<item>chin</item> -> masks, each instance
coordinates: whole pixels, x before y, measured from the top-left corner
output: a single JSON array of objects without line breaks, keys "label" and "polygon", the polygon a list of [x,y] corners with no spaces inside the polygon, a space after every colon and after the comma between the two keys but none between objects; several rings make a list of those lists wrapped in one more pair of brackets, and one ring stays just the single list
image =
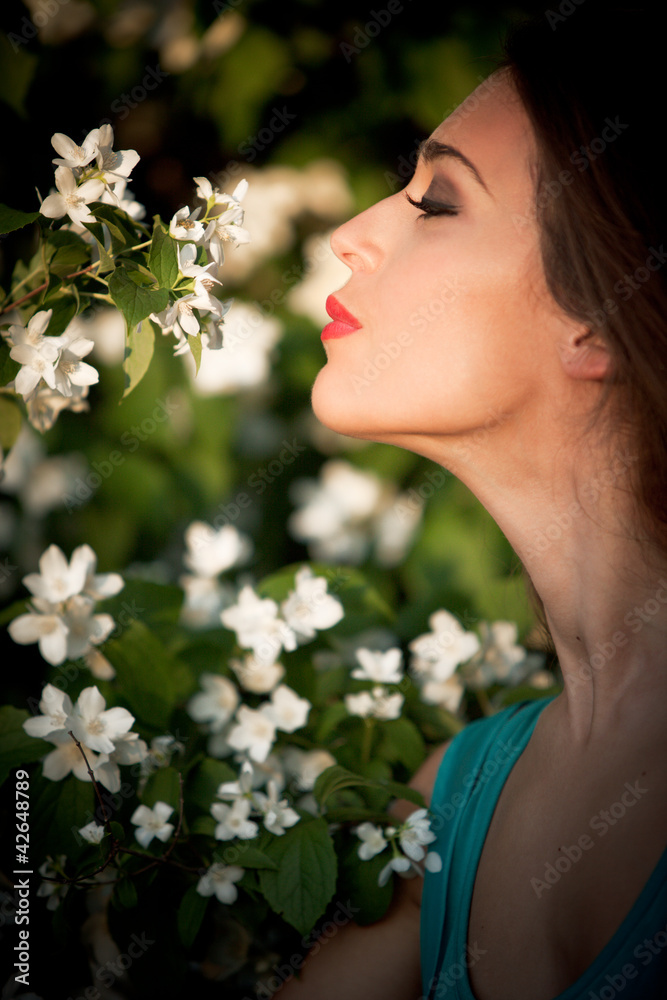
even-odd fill
[{"label": "chin", "polygon": [[323,425],[336,432],[346,436],[372,440],[380,440],[382,435],[379,427],[373,419],[368,406],[363,405],[364,401],[351,390],[346,391],[341,387],[339,379],[333,379],[325,366],[318,374],[311,393],[311,403],[314,414]]}]

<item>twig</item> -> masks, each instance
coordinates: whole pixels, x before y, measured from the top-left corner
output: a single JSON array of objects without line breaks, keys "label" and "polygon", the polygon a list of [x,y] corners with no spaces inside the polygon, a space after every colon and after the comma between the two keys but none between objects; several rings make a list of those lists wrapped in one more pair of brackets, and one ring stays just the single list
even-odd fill
[{"label": "twig", "polygon": [[[1,315],[20,305],[27,300],[44,290],[49,286],[47,281],[22,297],[0,309],[0,315]],[[85,268],[71,274],[65,276],[64,280],[69,280],[86,273],[99,266],[100,261],[97,261]],[[91,277],[97,277],[93,275]]]}]

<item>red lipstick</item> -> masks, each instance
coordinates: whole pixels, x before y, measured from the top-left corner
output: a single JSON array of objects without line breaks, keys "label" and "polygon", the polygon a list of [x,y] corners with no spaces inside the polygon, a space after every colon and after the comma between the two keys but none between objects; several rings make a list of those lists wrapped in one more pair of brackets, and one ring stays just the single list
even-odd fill
[{"label": "red lipstick", "polygon": [[323,340],[340,338],[348,335],[361,328],[362,324],[350,313],[341,305],[333,295],[329,295],[326,302],[326,310],[332,321],[324,327],[321,336]]}]

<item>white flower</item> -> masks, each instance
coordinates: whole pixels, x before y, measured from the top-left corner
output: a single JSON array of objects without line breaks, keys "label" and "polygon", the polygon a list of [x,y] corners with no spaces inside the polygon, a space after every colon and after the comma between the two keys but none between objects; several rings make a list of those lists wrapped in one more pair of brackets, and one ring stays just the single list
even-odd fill
[{"label": "white flower", "polygon": [[257,657],[274,662],[281,649],[292,650],[296,648],[296,637],[293,630],[283,621],[278,618],[278,605],[272,599],[262,599],[256,594],[251,586],[247,585],[240,591],[236,604],[224,610],[221,615],[222,624],[236,632],[238,642],[240,646],[252,649]]},{"label": "white flower", "polygon": [[122,177],[116,177],[113,182],[113,189],[107,188],[99,200],[106,204],[110,204],[117,207],[133,219],[138,221],[144,218],[146,214],[146,210],[145,206],[135,200],[132,192],[127,189],[127,180]]},{"label": "white flower", "polygon": [[328,751],[321,749],[305,751],[295,747],[289,747],[284,755],[285,766],[294,778],[298,789],[304,791],[312,790],[319,775],[332,766],[336,764],[336,760]]},{"label": "white flower", "polygon": [[65,602],[62,608],[63,621],[67,629],[67,658],[76,659],[85,655],[89,652],[92,646],[100,644],[110,635],[114,628],[114,620],[109,614],[93,614],[94,606],[94,601],[90,598],[80,595],[75,595]]},{"label": "white flower", "polygon": [[105,835],[106,831],[104,826],[99,825],[94,821],[79,829],[80,836],[86,841],[92,844],[99,844]]},{"label": "white flower", "polygon": [[381,828],[369,822],[364,822],[357,827],[354,831],[363,842],[358,848],[358,856],[363,860],[369,860],[384,850],[388,843],[384,836]]},{"label": "white flower", "polygon": [[210,732],[217,733],[221,731],[234,714],[239,702],[238,690],[228,678],[204,672],[199,679],[204,691],[194,695],[188,703],[187,709],[191,717],[198,722],[208,722]]},{"label": "white flower", "polygon": [[[49,742],[56,745],[56,749],[47,754],[43,762],[43,775],[50,780],[59,781],[72,772],[78,780],[87,781],[92,780],[82,753],[67,732],[63,730],[53,732],[44,737]],[[94,771],[100,759],[94,752],[87,750],[86,755],[90,768]]]},{"label": "white flower", "polygon": [[58,193],[52,193],[43,201],[40,209],[40,213],[50,218],[61,218],[64,214],[68,214],[73,223],[79,224],[95,222],[95,218],[90,212],[87,207],[89,203],[99,200],[104,190],[104,185],[101,180],[93,179],[88,180],[78,186],[72,170],[65,166],[58,166],[55,172],[55,180]]},{"label": "white flower", "polygon": [[314,638],[317,630],[330,628],[343,618],[344,612],[342,605],[335,597],[327,593],[327,580],[323,577],[315,577],[309,566],[305,566],[296,573],[295,580],[296,589],[290,593],[281,606],[282,613],[289,626],[294,630],[298,639],[302,641]]},{"label": "white flower", "polygon": [[195,521],[189,525],[185,533],[185,540],[188,551],[184,558],[185,565],[197,576],[211,578],[247,560],[252,552],[252,544],[249,538],[241,533],[232,525],[224,525],[218,530],[201,521]]},{"label": "white flower", "polygon": [[188,205],[177,211],[171,220],[169,230],[170,234],[174,239],[199,243],[203,240],[205,233],[205,227],[201,222],[197,221],[200,215],[201,209],[197,207],[191,214]]},{"label": "white flower", "polygon": [[442,870],[442,860],[441,855],[434,851],[428,852],[424,861],[424,866],[426,870],[432,873],[436,873]]},{"label": "white flower", "polygon": [[414,864],[406,857],[396,855],[384,867],[379,874],[378,879],[378,885],[381,887],[385,885],[393,871],[397,872],[402,877],[409,877],[414,874]]},{"label": "white flower", "polygon": [[[190,357],[186,362],[195,392],[204,396],[248,390],[265,383],[271,375],[270,355],[273,348],[282,334],[282,325],[273,317],[269,317],[255,306],[236,301],[221,328],[216,316],[214,324],[217,339],[209,338],[202,351],[202,361],[199,373],[194,376],[194,363]],[[219,343],[221,329],[223,334],[223,344]]]},{"label": "white flower", "polygon": [[115,748],[113,740],[127,733],[134,721],[134,717],[125,709],[121,707],[106,708],[106,701],[95,685],[84,689],[78,698],[70,718],[72,731],[77,739],[86,746],[101,753],[112,753]]},{"label": "white flower", "polygon": [[73,708],[71,700],[67,694],[51,684],[45,684],[39,706],[42,715],[25,720],[22,727],[28,735],[38,738],[42,738],[55,731],[66,731],[68,724],[68,719],[72,712]]},{"label": "white flower", "polygon": [[425,679],[421,686],[421,698],[425,703],[435,705],[453,713],[458,711],[463,697],[464,689],[463,683],[458,675],[454,675],[443,681]]},{"label": "white flower", "polygon": [[159,314],[151,313],[150,318],[162,328],[164,333],[174,330],[178,340],[183,342],[176,347],[187,347],[187,336],[196,336],[200,331],[200,323],[193,310],[197,308],[208,308],[206,301],[192,292],[179,298]]},{"label": "white flower", "polygon": [[480,648],[479,638],[473,633],[465,631],[456,618],[445,610],[439,610],[430,616],[429,621],[431,632],[422,635],[411,642],[409,648],[418,661],[426,661],[432,680],[446,681],[458,665],[470,659]]},{"label": "white flower", "polygon": [[400,716],[404,700],[403,695],[397,692],[390,695],[387,689],[381,686],[375,686],[371,692],[363,691],[356,694],[349,694],[345,696],[345,705],[350,714],[366,717],[371,716],[385,721],[395,719]]},{"label": "white flower", "polygon": [[[121,783],[119,764],[144,764],[148,755],[148,747],[145,741],[139,738],[137,733],[129,732],[113,739],[114,747],[113,752],[101,754],[97,763],[93,769],[95,773],[96,780],[102,784],[110,791],[114,793],[120,791]],[[141,771],[145,771],[143,765]]]},{"label": "white flower", "polygon": [[259,791],[254,793],[255,804],[262,813],[265,828],[275,835],[283,835],[286,829],[299,822],[299,814],[289,806],[286,799],[278,800],[278,793],[276,783],[271,779],[267,786],[268,795]]},{"label": "white flower", "polygon": [[177,249],[179,271],[185,277],[194,280],[194,294],[211,303],[207,307],[212,311],[218,312],[221,304],[219,300],[213,298],[211,294],[216,284],[221,285],[220,280],[212,274],[212,270],[218,268],[215,263],[204,266],[196,264],[197,252],[196,246],[192,243],[187,243]]},{"label": "white flower", "polygon": [[90,408],[87,399],[89,391],[89,386],[78,387],[73,385],[72,396],[66,397],[54,389],[45,384],[40,386],[29,396],[25,398],[29,421],[38,430],[43,433],[51,428],[62,411],[68,409],[74,412],[86,412]]},{"label": "white flower", "polygon": [[32,603],[35,611],[18,616],[8,624],[8,631],[14,642],[21,644],[31,644],[37,641],[42,657],[52,665],[58,665],[66,660],[67,652],[67,639],[69,630],[58,611],[58,607],[40,599],[35,599]]},{"label": "white flower", "polygon": [[221,863],[214,863],[200,879],[197,885],[197,892],[205,896],[215,895],[220,902],[230,904],[236,901],[238,895],[238,891],[234,883],[239,881],[244,876],[244,869],[234,865],[228,866]]},{"label": "white flower", "polygon": [[284,667],[278,662],[273,663],[258,659],[252,654],[247,654],[243,661],[231,659],[229,664],[235,672],[240,684],[245,690],[260,694],[269,693],[279,684],[285,673]]},{"label": "white flower", "polygon": [[42,337],[38,344],[25,343],[12,347],[10,351],[10,357],[22,366],[14,380],[15,391],[25,397],[29,396],[38,386],[42,379],[53,390],[56,386],[56,367],[59,357],[59,348],[55,337]]},{"label": "white flower", "polygon": [[256,823],[248,819],[252,804],[249,799],[238,797],[231,806],[223,803],[213,803],[210,810],[212,815],[218,822],[214,835],[217,840],[227,840],[235,838],[244,839],[253,839],[257,834],[259,829]]},{"label": "white flower", "polygon": [[227,737],[228,744],[233,748],[240,751],[246,751],[253,761],[262,762],[266,760],[275,739],[275,725],[263,710],[254,710],[245,705],[241,705],[236,716],[237,723],[230,731]]},{"label": "white flower", "polygon": [[479,625],[482,642],[481,649],[464,671],[465,682],[470,687],[481,688],[496,683],[515,684],[522,680],[533,664],[532,658],[527,657],[525,649],[517,644],[518,629],[515,623],[507,621],[497,621],[490,624],[482,620]]},{"label": "white flower", "polygon": [[74,387],[90,386],[99,382],[99,374],[95,368],[80,359],[85,356],[94,348],[94,341],[81,337],[75,330],[70,332],[66,331],[58,338],[54,338],[57,342],[60,352],[55,370],[55,389],[68,399],[74,394]]},{"label": "white flower", "polygon": [[95,129],[88,133],[80,147],[74,141],[64,134],[56,132],[52,137],[51,141],[56,152],[60,154],[60,158],[53,158],[52,163],[74,169],[83,167],[90,163],[95,157],[97,152],[97,142],[99,134],[99,129]]},{"label": "white flower", "polygon": [[98,649],[92,648],[85,653],[83,658],[87,667],[96,679],[107,680],[113,679],[116,675],[115,669],[106,657]]},{"label": "white flower", "polygon": [[373,681],[377,683],[400,683],[403,677],[401,668],[402,654],[399,648],[394,647],[385,652],[374,652],[365,648],[356,649],[355,655],[360,665],[352,671],[351,676],[356,679]]},{"label": "white flower", "polygon": [[369,717],[373,712],[375,702],[369,691],[363,691],[356,694],[346,694],[344,700],[347,710],[350,714],[362,717]]},{"label": "white flower", "polygon": [[121,178],[126,180],[140,159],[139,154],[134,150],[113,151],[112,147],[114,140],[113,130],[110,124],[104,124],[97,131],[97,165],[100,171],[111,176],[113,182]]},{"label": "white flower", "polygon": [[48,601],[54,605],[82,592],[86,582],[89,559],[87,549],[92,552],[88,546],[82,546],[74,550],[69,564],[60,547],[52,543],[42,555],[39,561],[40,574],[32,573],[23,578],[23,583],[35,597]]},{"label": "white flower", "polygon": [[129,820],[139,828],[135,832],[136,840],[146,849],[151,841],[155,837],[164,842],[168,839],[174,829],[174,825],[167,821],[173,812],[173,807],[162,801],[157,801],[152,809],[145,805],[138,806]]},{"label": "white flower", "polygon": [[262,706],[260,711],[280,730],[291,733],[304,726],[307,720],[311,705],[307,699],[301,698],[288,686],[282,684],[272,692],[270,703],[266,703]]},{"label": "white flower", "polygon": [[426,854],[423,846],[434,841],[437,836],[430,830],[430,822],[427,809],[417,809],[410,815],[399,831],[399,841],[402,849],[407,856],[415,861],[422,861]]},{"label": "white flower", "polygon": [[234,799],[245,796],[252,790],[254,770],[253,765],[248,761],[244,761],[242,765],[238,780],[235,782],[224,782],[219,785],[216,794],[219,798],[227,798]]},{"label": "white flower", "polygon": [[73,563],[75,557],[79,560],[85,561],[85,568],[86,574],[82,592],[95,600],[102,600],[117,594],[124,588],[123,578],[117,573],[96,574],[97,556],[90,546],[86,544],[75,549],[72,558]]},{"label": "white flower", "polygon": [[358,470],[343,460],[331,460],[322,467],[319,481],[303,480],[295,482],[292,488],[294,499],[302,505],[291,517],[288,523],[289,530],[299,540],[309,543],[315,559],[358,562],[365,556],[370,540],[371,520],[381,508],[383,493],[382,484],[376,475]]},{"label": "white flower", "polygon": [[[67,893],[70,887],[68,883],[61,883],[53,881],[43,881],[40,885],[37,891],[37,897],[47,897],[47,908],[54,911],[58,906],[60,902]],[[56,876],[63,876],[66,859],[66,855],[60,855],[55,863],[49,854],[46,859],[39,868],[39,873],[46,878],[52,878]]]},{"label": "white flower", "polygon": [[29,345],[37,348],[45,338],[43,336],[50,322],[53,309],[36,311],[28,322],[27,327],[17,324],[11,325],[3,335],[12,346]]}]

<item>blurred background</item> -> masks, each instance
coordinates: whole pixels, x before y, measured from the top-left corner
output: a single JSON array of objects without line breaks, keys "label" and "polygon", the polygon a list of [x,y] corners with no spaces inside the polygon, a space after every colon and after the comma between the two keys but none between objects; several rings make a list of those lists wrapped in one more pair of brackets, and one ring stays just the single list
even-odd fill
[{"label": "blurred background", "polygon": [[[460,483],[437,467],[400,449],[342,438],[321,426],[311,413],[308,393],[325,356],[319,339],[326,296],[344,284],[348,271],[332,256],[328,241],[334,226],[407,183],[418,143],[492,70],[509,23],[541,7],[488,2],[427,5],[416,0],[375,5],[317,0],[3,0],[0,16],[0,100],[3,146],[0,168],[0,202],[30,212],[53,185],[51,134],[61,131],[79,142],[97,125],[112,123],[118,149],[135,149],[141,155],[126,195],[149,222],[156,212],[168,221],[179,207],[196,205],[193,177],[205,177],[230,193],[243,177],[251,184],[243,205],[252,242],[226,255],[224,292],[234,298],[223,351],[205,353],[196,382],[187,359],[172,356],[172,337],[160,338],[149,374],[122,403],[123,324],[111,309],[84,320],[101,378],[90,394],[90,413],[64,413],[43,436],[26,425],[6,464],[0,488],[0,598],[5,605],[26,595],[20,581],[52,541],[69,553],[85,541],[98,553],[100,568],[177,583],[183,573],[184,531],[193,520],[234,525],[253,539],[253,553],[243,570],[251,580],[304,558],[362,566],[398,612],[397,633],[405,641],[424,631],[429,614],[444,606],[470,626],[481,619],[512,619],[530,643],[533,620],[517,560],[487,514]],[[42,688],[45,664],[34,647],[17,647],[3,634],[0,647],[6,663],[21,663],[21,670],[4,673],[8,700],[18,704]],[[7,290],[17,260],[28,260],[33,250],[30,227],[0,240],[1,286]],[[190,594],[192,624],[206,624],[211,605]]]}]

